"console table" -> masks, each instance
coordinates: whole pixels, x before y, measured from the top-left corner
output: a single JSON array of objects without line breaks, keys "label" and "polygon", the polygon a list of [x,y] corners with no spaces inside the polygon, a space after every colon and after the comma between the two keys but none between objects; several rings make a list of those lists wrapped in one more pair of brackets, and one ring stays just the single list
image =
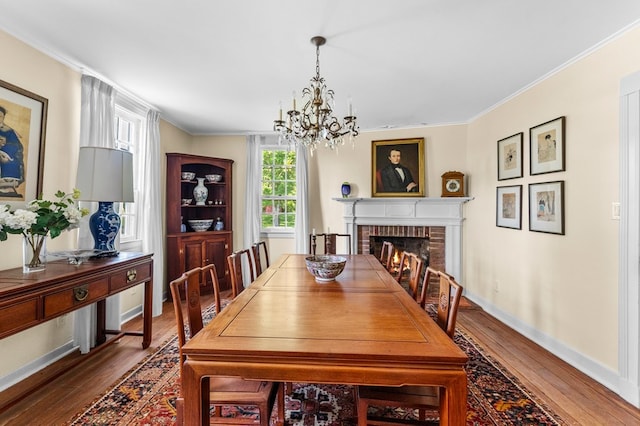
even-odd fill
[{"label": "console table", "polygon": [[[52,375],[39,377],[32,383],[14,391],[10,389],[4,392],[3,402],[0,406],[0,413],[36,389],[40,384],[48,382],[54,379],[124,335],[142,336],[142,349],[150,346],[152,335],[152,325],[153,265],[152,254],[121,252],[117,257],[88,260],[79,265],[73,265],[64,260],[48,262],[45,270],[39,272],[23,273],[22,267],[0,271],[0,339],[11,335],[93,303],[97,303],[97,341],[99,345],[90,352]],[[143,331],[135,331],[107,330],[105,326],[105,306],[106,298],[127,289],[141,284],[145,286],[143,313]],[[116,336],[107,342],[106,334],[112,334]]]},{"label": "console table", "polygon": [[[130,335],[142,335],[142,348],[148,348],[151,342],[152,324],[152,277],[153,265],[152,254],[121,252],[117,257],[88,260],[79,265],[73,265],[64,260],[48,262],[45,270],[39,272],[23,273],[22,267],[0,271],[0,339],[80,308],[97,302],[98,322],[97,343],[105,343],[107,334]],[[107,297],[142,283],[145,284],[143,332],[119,332],[105,329],[105,301]]]}]

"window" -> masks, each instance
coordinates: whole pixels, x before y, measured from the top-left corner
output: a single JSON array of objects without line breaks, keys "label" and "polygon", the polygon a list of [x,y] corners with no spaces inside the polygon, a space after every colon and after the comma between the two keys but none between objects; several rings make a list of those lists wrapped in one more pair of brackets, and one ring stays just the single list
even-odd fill
[{"label": "window", "polygon": [[296,209],[296,152],[285,147],[279,146],[262,146],[261,151],[262,164],[261,185],[261,227],[263,232],[294,232]]},{"label": "window", "polygon": [[[144,136],[146,117],[132,109],[127,108],[126,102],[120,102],[116,101],[115,128],[116,148],[131,152],[133,156],[134,190],[134,199],[139,201],[141,184],[141,177],[140,154],[145,139]],[[141,248],[141,239],[139,221],[141,216],[140,211],[140,203],[130,202],[132,203],[118,203],[118,213],[121,218],[120,238],[121,248],[125,247],[131,249]]]}]

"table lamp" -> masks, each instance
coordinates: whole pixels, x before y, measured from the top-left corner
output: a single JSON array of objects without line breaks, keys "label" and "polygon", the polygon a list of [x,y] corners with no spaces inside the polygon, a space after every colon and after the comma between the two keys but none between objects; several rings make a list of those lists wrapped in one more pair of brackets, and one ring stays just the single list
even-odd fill
[{"label": "table lamp", "polygon": [[94,249],[102,251],[115,251],[115,241],[121,225],[121,220],[118,214],[113,210],[113,202],[133,202],[133,159],[131,153],[123,150],[98,147],[80,147],[76,186],[80,191],[80,199],[84,201],[93,201],[98,202],[98,209],[90,218],[89,222],[90,230],[95,242]]}]

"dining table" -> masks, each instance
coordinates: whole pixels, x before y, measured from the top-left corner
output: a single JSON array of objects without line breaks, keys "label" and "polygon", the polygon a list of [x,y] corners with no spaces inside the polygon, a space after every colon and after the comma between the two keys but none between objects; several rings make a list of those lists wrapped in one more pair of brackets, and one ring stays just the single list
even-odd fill
[{"label": "dining table", "polygon": [[[306,254],[284,254],[274,262],[181,349],[185,359],[181,381],[186,425],[209,424],[209,376],[237,376],[249,380],[262,380],[278,382],[313,383],[384,386],[427,385],[440,387],[440,425],[464,425],[466,420],[467,397],[466,355],[392,276],[374,255],[367,254],[347,255],[344,271],[331,282],[318,282],[305,266]],[[278,424],[284,424],[284,419],[278,419]]]}]

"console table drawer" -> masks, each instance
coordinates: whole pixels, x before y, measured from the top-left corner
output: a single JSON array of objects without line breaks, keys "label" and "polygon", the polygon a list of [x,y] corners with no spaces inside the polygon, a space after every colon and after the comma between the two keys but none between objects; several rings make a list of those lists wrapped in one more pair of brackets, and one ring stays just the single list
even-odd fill
[{"label": "console table drawer", "polygon": [[0,338],[10,334],[14,331],[30,327],[30,326],[38,323],[38,298],[33,298],[28,300],[8,306],[3,307],[0,311]]},{"label": "console table drawer", "polygon": [[115,273],[110,276],[110,291],[115,292],[130,287],[138,283],[149,281],[151,274],[151,263],[146,263],[144,264],[135,266]]},{"label": "console table drawer", "polygon": [[108,278],[105,278],[85,284],[79,284],[66,290],[44,296],[44,318],[53,317],[68,311],[75,309],[81,305],[85,305],[97,300],[104,298],[109,292]]}]

